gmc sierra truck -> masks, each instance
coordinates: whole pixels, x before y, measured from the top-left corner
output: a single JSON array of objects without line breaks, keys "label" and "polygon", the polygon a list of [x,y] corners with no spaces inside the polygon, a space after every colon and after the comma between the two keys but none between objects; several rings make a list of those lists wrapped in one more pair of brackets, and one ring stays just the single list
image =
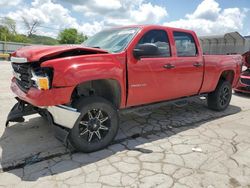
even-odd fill
[{"label": "gmc sierra truck", "polygon": [[109,145],[116,135],[119,125],[119,113],[126,110],[157,104],[162,104],[169,101],[176,101],[193,97],[206,96],[208,107],[213,110],[221,111],[227,108],[231,100],[232,90],[238,83],[242,66],[242,57],[238,55],[204,55],[196,35],[193,31],[154,25],[139,25],[108,29],[100,32],[90,38],[81,45],[37,46],[23,47],[12,54],[11,59],[14,74],[11,84],[12,91],[16,94],[18,102],[12,109],[7,118],[6,127],[9,122],[24,122],[23,116],[38,113],[47,118],[63,141],[72,145],[76,150],[84,152],[92,152],[103,148]]}]

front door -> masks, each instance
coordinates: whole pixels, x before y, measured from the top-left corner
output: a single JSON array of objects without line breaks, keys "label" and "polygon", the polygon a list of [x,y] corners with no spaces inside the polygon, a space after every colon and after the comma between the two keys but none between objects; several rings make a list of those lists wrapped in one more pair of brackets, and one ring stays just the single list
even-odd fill
[{"label": "front door", "polygon": [[174,60],[171,53],[168,35],[165,30],[150,30],[143,35],[139,41],[137,45],[151,43],[157,46],[159,53],[156,55],[145,56],[140,58],[130,57],[131,59],[128,60],[128,93],[127,106],[133,106],[166,100],[170,99],[174,97],[174,93],[172,89],[174,85],[174,75],[175,73],[173,64]]}]

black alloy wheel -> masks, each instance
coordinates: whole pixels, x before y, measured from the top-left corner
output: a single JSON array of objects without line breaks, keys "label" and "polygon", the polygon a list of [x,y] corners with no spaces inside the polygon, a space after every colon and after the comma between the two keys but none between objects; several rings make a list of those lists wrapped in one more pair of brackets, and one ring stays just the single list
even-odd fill
[{"label": "black alloy wheel", "polygon": [[230,82],[226,80],[220,80],[215,90],[215,91],[212,92],[208,94],[207,100],[208,106],[210,109],[218,111],[222,111],[226,109],[229,105],[231,100],[232,94],[232,87]]},{"label": "black alloy wheel", "polygon": [[77,150],[83,152],[91,152],[99,150],[104,148],[108,146],[112,142],[116,135],[118,130],[119,124],[119,119],[118,112],[114,105],[105,99],[101,97],[83,97],[74,102],[74,106],[81,114],[74,126],[70,131],[69,140],[73,147]]},{"label": "black alloy wheel", "polygon": [[107,134],[110,128],[110,122],[108,114],[100,109],[91,109],[93,110],[89,110],[83,117],[79,124],[79,136],[84,139],[88,142],[98,142],[102,140]]},{"label": "black alloy wheel", "polygon": [[219,101],[221,106],[225,106],[228,102],[230,98],[229,96],[230,94],[229,88],[230,90],[230,88],[226,86],[224,86],[221,90],[220,94],[220,98]]}]

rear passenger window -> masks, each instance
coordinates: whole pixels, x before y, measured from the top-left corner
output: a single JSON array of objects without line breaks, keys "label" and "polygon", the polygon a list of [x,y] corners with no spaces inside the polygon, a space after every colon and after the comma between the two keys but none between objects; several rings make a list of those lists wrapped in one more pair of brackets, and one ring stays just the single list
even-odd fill
[{"label": "rear passenger window", "polygon": [[158,52],[157,57],[170,57],[171,55],[170,50],[169,41],[167,33],[163,30],[152,30],[148,32],[142,37],[138,43],[139,45],[142,44],[151,43],[155,44],[158,48]]},{"label": "rear passenger window", "polygon": [[177,56],[182,57],[190,57],[197,56],[198,51],[193,37],[191,34],[183,32],[174,32],[174,36],[177,52]]}]

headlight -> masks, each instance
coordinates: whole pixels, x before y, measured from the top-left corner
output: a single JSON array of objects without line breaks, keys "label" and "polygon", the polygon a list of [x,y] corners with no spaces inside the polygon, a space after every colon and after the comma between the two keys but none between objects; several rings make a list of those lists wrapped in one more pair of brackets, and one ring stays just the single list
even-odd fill
[{"label": "headlight", "polygon": [[242,67],[242,72],[247,70],[248,69],[244,64]]},{"label": "headlight", "polygon": [[38,69],[33,69],[32,72],[32,78],[31,78],[34,82],[35,87],[36,87],[41,90],[47,90],[51,88],[52,79],[53,73],[52,69],[48,68],[36,68]]},{"label": "headlight", "polygon": [[49,84],[49,79],[48,77],[44,77],[36,76],[38,77],[33,77],[32,81],[33,80],[34,80],[36,85],[38,89],[43,90],[47,90],[51,87],[49,87],[50,83]]}]

